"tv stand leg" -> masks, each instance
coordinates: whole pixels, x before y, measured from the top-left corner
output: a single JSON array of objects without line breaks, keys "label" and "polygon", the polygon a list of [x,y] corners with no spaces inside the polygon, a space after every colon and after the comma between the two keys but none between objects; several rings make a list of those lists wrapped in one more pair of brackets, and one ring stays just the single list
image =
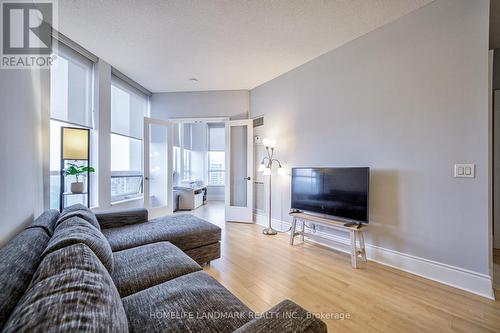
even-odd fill
[{"label": "tv stand leg", "polygon": [[292,224],[290,234],[290,245],[292,245],[293,246],[295,234],[297,218],[294,217],[292,221]]},{"label": "tv stand leg", "polygon": [[351,250],[351,258],[352,268],[356,269],[357,267],[357,256],[356,237],[356,232],[353,230],[350,231]]},{"label": "tv stand leg", "polygon": [[362,230],[358,231],[358,232],[360,244],[360,252],[362,256],[362,258],[365,262],[367,261],[366,252],[364,236],[364,234],[363,230]]},{"label": "tv stand leg", "polygon": [[301,240],[304,241],[305,233],[305,220],[300,221],[302,222],[301,229]]}]

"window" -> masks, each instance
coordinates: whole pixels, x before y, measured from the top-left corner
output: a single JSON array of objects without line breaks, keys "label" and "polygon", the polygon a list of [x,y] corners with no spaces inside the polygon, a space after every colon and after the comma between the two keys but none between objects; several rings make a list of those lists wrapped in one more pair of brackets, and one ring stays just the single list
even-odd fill
[{"label": "window", "polygon": [[224,124],[208,124],[208,185],[217,186],[223,186],[225,183],[225,131]]},{"label": "window", "polygon": [[148,108],[149,100],[148,96],[144,94],[117,77],[113,76],[111,90],[111,198],[112,202],[133,198],[142,197],[143,189],[143,130],[144,116],[148,116]]},{"label": "window", "polygon": [[[61,168],[60,161],[61,127],[74,127],[93,128],[93,62],[70,48],[59,42],[57,58],[50,70],[50,119],[50,208],[59,209],[60,205],[60,176]],[[81,203],[86,204],[86,197],[80,196],[65,196],[65,206],[77,203]],[[93,206],[96,203],[95,196],[91,196]],[[72,180],[67,178],[68,186]],[[91,182],[95,181],[94,177]]]}]

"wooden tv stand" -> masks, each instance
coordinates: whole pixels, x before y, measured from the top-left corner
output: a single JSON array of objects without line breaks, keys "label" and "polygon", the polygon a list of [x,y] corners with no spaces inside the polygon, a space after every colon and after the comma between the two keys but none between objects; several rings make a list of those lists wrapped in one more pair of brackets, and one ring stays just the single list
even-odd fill
[{"label": "wooden tv stand", "polygon": [[[293,218],[290,236],[290,245],[293,245],[295,236],[301,236],[301,240],[304,241],[305,231],[305,222],[308,221],[314,224],[333,229],[349,233],[350,235],[351,259],[352,267],[357,268],[358,257],[366,261],[366,253],[364,237],[364,229],[367,225],[361,225],[358,229],[358,226],[344,226],[345,222],[338,221],[305,213],[289,213]],[[296,231],[297,227],[297,221],[301,221],[301,231]],[[357,240],[359,240],[359,248],[357,245]],[[322,236],[314,236],[318,238]]]}]

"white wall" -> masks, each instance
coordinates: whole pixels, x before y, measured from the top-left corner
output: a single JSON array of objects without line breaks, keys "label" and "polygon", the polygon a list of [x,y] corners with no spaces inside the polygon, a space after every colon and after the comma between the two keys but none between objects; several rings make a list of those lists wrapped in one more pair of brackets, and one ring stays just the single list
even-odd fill
[{"label": "white wall", "polygon": [[48,140],[48,130],[42,132],[42,122],[48,122],[47,95],[49,84],[47,71],[3,69],[0,73],[0,186],[0,211],[2,215],[0,222],[0,247],[4,244],[43,211],[43,197],[48,194],[48,186],[43,181],[43,175],[48,173],[47,165],[43,165],[42,160],[44,145]]},{"label": "white wall", "polygon": [[249,110],[249,92],[245,90],[235,90],[233,91],[218,91],[188,92],[154,93],[151,99],[151,117],[159,119],[177,118],[204,117],[229,117],[232,119],[247,119]]},{"label": "white wall", "polygon": [[[488,215],[488,0],[438,0],[402,18],[256,88],[251,91],[251,116],[265,114],[265,126],[256,132],[278,139],[276,156],[289,166],[370,166],[372,171],[370,202],[371,221],[367,240],[369,244],[489,275]],[[289,180],[283,181],[273,194],[273,217],[286,219],[290,201]],[[453,179],[453,163],[477,163],[476,179]]]}]

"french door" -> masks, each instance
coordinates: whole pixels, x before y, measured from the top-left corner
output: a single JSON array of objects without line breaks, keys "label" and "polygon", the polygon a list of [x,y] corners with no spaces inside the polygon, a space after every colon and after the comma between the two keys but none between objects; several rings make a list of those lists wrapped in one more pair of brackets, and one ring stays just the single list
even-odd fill
[{"label": "french door", "polygon": [[226,172],[225,181],[225,221],[253,223],[253,188],[252,184],[253,168],[253,120],[236,120],[234,121],[227,121],[225,125],[225,168]]},{"label": "french door", "polygon": [[173,127],[172,122],[168,121],[149,118],[144,118],[144,206],[148,211],[151,217],[155,217],[173,213],[173,137]]}]

